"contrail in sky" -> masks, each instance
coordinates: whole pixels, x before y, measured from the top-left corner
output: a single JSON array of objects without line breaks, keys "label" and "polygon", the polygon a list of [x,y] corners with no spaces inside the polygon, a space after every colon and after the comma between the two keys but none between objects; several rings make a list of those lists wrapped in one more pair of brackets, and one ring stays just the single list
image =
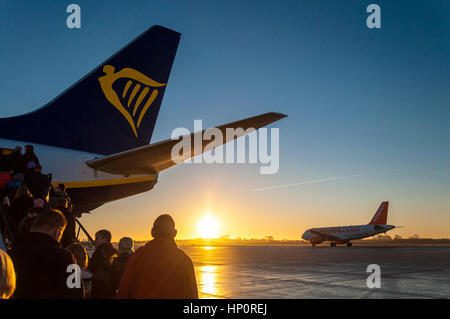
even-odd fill
[{"label": "contrail in sky", "polygon": [[311,184],[320,183],[339,180],[357,177],[373,175],[378,175],[383,173],[392,172],[396,172],[401,171],[398,169],[394,169],[396,170],[387,171],[373,172],[357,174],[352,175],[348,175],[333,177],[318,179],[307,181],[295,183],[278,185],[274,186],[259,188],[253,190],[255,191],[261,191],[277,189],[286,188],[296,186]]}]

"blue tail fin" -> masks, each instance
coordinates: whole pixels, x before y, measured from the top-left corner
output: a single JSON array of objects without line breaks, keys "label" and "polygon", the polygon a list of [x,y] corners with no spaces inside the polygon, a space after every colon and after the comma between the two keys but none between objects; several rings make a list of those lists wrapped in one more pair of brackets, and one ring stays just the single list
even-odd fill
[{"label": "blue tail fin", "polygon": [[42,108],[24,115],[0,119],[0,136],[3,138],[73,149],[92,153],[108,155],[148,144],[151,138],[174,59],[180,38],[179,33],[160,26],[153,26],[90,73]]}]

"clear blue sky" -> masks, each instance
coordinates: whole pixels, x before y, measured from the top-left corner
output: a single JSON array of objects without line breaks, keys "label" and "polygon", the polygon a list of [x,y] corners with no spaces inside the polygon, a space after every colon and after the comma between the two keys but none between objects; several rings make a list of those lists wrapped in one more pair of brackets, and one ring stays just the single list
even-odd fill
[{"label": "clear blue sky", "polygon": [[[280,172],[274,176],[259,175],[259,165],[183,165],[162,173],[154,191],[102,207],[84,220],[92,233],[102,225],[111,228],[115,237],[126,234],[127,227],[135,234],[148,233],[152,220],[162,211],[169,211],[186,228],[179,231],[185,237],[195,236],[194,223],[208,208],[221,221],[223,234],[250,236],[273,235],[277,238],[296,238],[309,226],[367,223],[382,200],[391,200],[390,223],[407,226],[396,233],[406,236],[417,233],[423,236],[450,237],[450,18],[450,2],[442,1],[263,1],[1,1],[0,6],[0,117],[15,115],[35,110],[64,90],[151,25],[160,24],[183,33],[152,142],[168,138],[173,128],[182,126],[192,128],[194,119],[201,119],[207,127],[270,111],[282,112],[290,116],[275,125],[280,128]],[[256,188],[355,174],[363,176],[327,182],[267,191],[255,192]],[[82,30],[71,30],[65,27],[66,6],[71,3],[80,4],[82,12]],[[382,29],[366,28],[366,6],[375,2],[381,6]]]}]

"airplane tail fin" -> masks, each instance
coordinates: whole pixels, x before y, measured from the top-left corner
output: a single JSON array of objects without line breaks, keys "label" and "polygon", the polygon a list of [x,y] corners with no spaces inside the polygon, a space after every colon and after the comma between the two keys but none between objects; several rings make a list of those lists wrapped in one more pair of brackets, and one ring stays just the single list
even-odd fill
[{"label": "airplane tail fin", "polygon": [[388,207],[389,203],[387,200],[386,202],[382,202],[372,219],[369,224],[370,225],[383,225],[387,224]]},{"label": "airplane tail fin", "polygon": [[180,38],[179,33],[160,26],[153,26],[142,34],[61,94],[40,109],[20,116],[0,119],[0,134],[2,138],[73,149],[93,153],[107,155],[146,145],[150,142]]}]

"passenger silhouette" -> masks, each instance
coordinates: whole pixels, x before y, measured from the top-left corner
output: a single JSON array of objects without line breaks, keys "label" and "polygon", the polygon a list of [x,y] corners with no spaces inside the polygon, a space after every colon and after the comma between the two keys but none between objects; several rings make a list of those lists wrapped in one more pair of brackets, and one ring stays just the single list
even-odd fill
[{"label": "passenger silhouette", "polygon": [[49,203],[52,208],[59,210],[63,214],[67,221],[67,225],[61,240],[61,246],[65,248],[66,247],[77,241],[76,236],[76,224],[75,217],[71,210],[72,210],[71,201],[69,196],[65,191],[65,184],[58,184],[54,190],[53,196],[50,197]]},{"label": "passenger silhouette", "polygon": [[92,292],[91,297],[94,299],[98,299],[113,298],[115,294],[115,288],[113,287],[111,275],[111,267],[113,260],[118,254],[117,250],[111,245],[111,233],[107,230],[100,230],[95,235],[95,244],[96,248],[89,263],[88,268],[94,276],[92,282]]},{"label": "passenger silhouette", "polygon": [[134,243],[132,239],[128,237],[124,237],[120,239],[118,246],[118,255],[113,261],[111,268],[111,273],[112,283],[116,291],[118,289],[120,281],[122,275],[129,257],[133,254],[134,250]]},{"label": "passenger silhouette", "polygon": [[83,282],[85,290],[84,293],[86,299],[91,297],[92,280],[93,276],[91,272],[87,269],[88,261],[88,255],[86,249],[79,243],[74,243],[65,248],[72,253],[75,258],[76,264],[80,266],[81,272],[81,279]]},{"label": "passenger silhouette", "polygon": [[25,148],[25,152],[23,156],[24,165],[26,165],[30,162],[34,162],[36,165],[36,166],[40,164],[39,160],[35,153],[34,152],[34,147],[31,145],[26,145]]},{"label": "passenger silhouette", "polygon": [[165,214],[158,217],[155,221],[151,232],[154,239],[149,242],[144,246],[139,248],[129,259],[121,279],[117,298],[131,298],[135,299],[142,298],[168,298],[189,299],[198,298],[198,294],[194,268],[191,260],[182,250],[178,249],[174,239],[177,233],[174,221],[170,215]]},{"label": "passenger silhouette", "polygon": [[39,214],[35,219],[32,225],[30,232],[22,235],[12,244],[11,255],[17,275],[17,288],[13,298],[40,298],[58,299],[67,298],[83,298],[84,291],[83,286],[73,288],[69,288],[67,284],[67,279],[70,274],[67,271],[69,265],[75,264],[75,260],[71,252],[60,247],[59,241],[67,223],[62,213],[56,210],[47,209]]}]

